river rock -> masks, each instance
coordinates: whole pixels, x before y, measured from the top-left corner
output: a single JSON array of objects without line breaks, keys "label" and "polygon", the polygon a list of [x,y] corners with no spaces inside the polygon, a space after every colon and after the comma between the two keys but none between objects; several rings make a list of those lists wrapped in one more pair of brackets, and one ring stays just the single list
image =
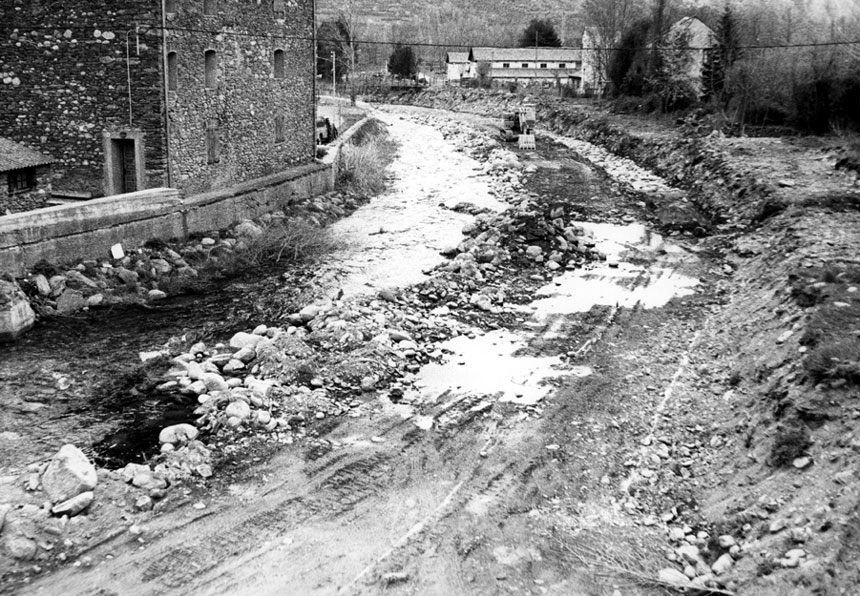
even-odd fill
[{"label": "river rock", "polygon": [[137,285],[139,278],[139,274],[124,267],[118,267],[114,270],[116,275],[124,284],[129,285]]},{"label": "river rock", "polygon": [[155,270],[156,274],[161,275],[165,275],[170,273],[173,267],[164,259],[157,258],[151,260],[150,263],[151,267]]},{"label": "river rock", "polygon": [[39,294],[43,296],[49,296],[51,292],[51,287],[47,279],[44,275],[40,274],[36,274],[32,276],[32,281],[36,288]]},{"label": "river rock", "polygon": [[163,290],[153,289],[148,292],[147,296],[149,300],[153,300],[153,301],[166,299],[167,295]]},{"label": "river rock", "polygon": [[53,275],[49,280],[49,284],[51,288],[51,296],[56,297],[60,296],[65,289],[67,280],[66,276],[62,275]]},{"label": "river rock", "polygon": [[68,314],[80,310],[86,306],[86,301],[81,292],[74,290],[65,290],[57,300],[56,307],[58,312],[62,314]]},{"label": "river rock", "polygon": [[267,335],[267,333],[269,329],[266,325],[262,324],[259,325],[253,329],[252,334],[255,335],[261,335],[259,336]]},{"label": "river rock", "polygon": [[176,444],[186,442],[195,439],[199,434],[199,430],[193,425],[186,423],[181,423],[165,427],[159,434],[159,443],[165,443]]},{"label": "river rock", "polygon": [[29,560],[34,558],[37,552],[37,547],[36,542],[24,536],[11,536],[5,540],[4,545],[6,553],[13,559],[22,560]]},{"label": "river rock", "polygon": [[734,558],[729,554],[727,553],[722,555],[712,564],[711,569],[716,575],[720,575],[725,573],[729,571],[732,567],[734,563]]},{"label": "river rock", "polygon": [[152,471],[147,467],[143,465],[143,469],[137,471],[132,479],[132,484],[136,487],[146,490],[159,489],[163,489],[167,487],[167,481],[163,478]]},{"label": "river rock", "polygon": [[0,341],[14,341],[20,335],[32,327],[35,321],[35,315],[25,295],[16,283],[0,279]]},{"label": "river rock", "polygon": [[225,414],[229,417],[236,418],[240,420],[247,420],[251,415],[251,409],[248,403],[241,400],[237,400],[228,404],[225,410]]},{"label": "river rock", "polygon": [[231,358],[222,368],[223,372],[228,374],[235,373],[242,371],[246,369],[245,363],[237,359]]},{"label": "river rock", "polygon": [[55,505],[51,510],[54,515],[65,515],[74,516],[90,506],[94,499],[94,493],[91,491],[87,491]]},{"label": "river rock", "polygon": [[229,346],[237,350],[246,347],[251,348],[255,348],[260,341],[264,339],[264,336],[245,332],[238,332],[230,339]]},{"label": "river rock", "polygon": [[211,372],[207,372],[202,375],[200,379],[204,384],[206,388],[209,392],[216,391],[228,391],[229,387],[223,377],[219,374]]},{"label": "river rock", "polygon": [[256,352],[254,348],[248,347],[243,347],[233,354],[232,357],[233,358],[247,364],[256,358]]},{"label": "river rock", "polygon": [[317,305],[308,305],[301,309],[298,313],[299,316],[304,323],[306,323],[312,320],[318,316],[321,311],[321,307]]},{"label": "river rock", "polygon": [[235,233],[239,238],[246,239],[255,239],[264,235],[264,231],[261,227],[247,218],[237,225],[235,229]]},{"label": "river rock", "polygon": [[63,446],[53,458],[42,475],[41,479],[42,487],[52,502],[57,503],[65,501],[82,493],[93,490],[97,483],[97,473],[95,468],[80,449],[70,444]]}]

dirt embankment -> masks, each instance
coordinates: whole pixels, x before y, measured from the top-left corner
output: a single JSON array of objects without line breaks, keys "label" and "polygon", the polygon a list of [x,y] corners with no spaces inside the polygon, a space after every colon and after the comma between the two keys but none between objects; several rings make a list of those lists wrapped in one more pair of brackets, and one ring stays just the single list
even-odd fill
[{"label": "dirt embankment", "polygon": [[[544,128],[598,144],[657,173],[687,192],[690,200],[708,216],[710,225],[697,250],[724,262],[720,275],[725,279],[668,386],[649,433],[627,455],[626,498],[633,498],[648,527],[662,518],[674,548],[668,557],[698,576],[692,559],[712,565],[725,555],[721,581],[744,595],[854,594],[860,581],[860,497],[860,264],[856,249],[860,242],[860,192],[856,175],[837,169],[840,139],[725,138],[718,134],[691,134],[691,127],[665,128],[554,101],[539,101],[539,120]],[[421,105],[500,114],[523,100],[512,95],[451,90],[412,95],[402,101]],[[655,467],[663,451],[676,459],[672,466]],[[659,210],[664,196],[643,197],[650,208]],[[632,358],[632,367],[654,364]]]},{"label": "dirt embankment", "polygon": [[[384,98],[387,102],[412,104],[421,106],[500,116],[525,102],[536,103],[538,115],[538,128],[591,142],[656,173],[677,188],[685,191],[689,199],[709,220],[712,226],[756,224],[798,201],[814,202],[860,189],[860,173],[837,167],[851,143],[843,139],[803,138],[729,138],[690,118],[682,126],[609,113],[591,104],[543,96],[533,97],[498,91],[465,90],[450,88],[441,91],[431,90]],[[661,201],[652,201],[650,206],[659,210]],[[663,202],[677,198],[663,197]]]}]

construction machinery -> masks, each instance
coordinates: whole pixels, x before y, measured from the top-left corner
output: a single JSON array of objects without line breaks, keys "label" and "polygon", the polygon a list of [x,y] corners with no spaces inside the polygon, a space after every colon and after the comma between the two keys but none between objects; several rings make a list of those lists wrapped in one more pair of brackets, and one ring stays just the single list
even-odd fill
[{"label": "construction machinery", "polygon": [[503,140],[508,141],[512,141],[517,140],[519,148],[524,149],[535,149],[535,142],[534,129],[536,121],[536,111],[533,104],[523,104],[514,112],[504,114],[500,133]]}]

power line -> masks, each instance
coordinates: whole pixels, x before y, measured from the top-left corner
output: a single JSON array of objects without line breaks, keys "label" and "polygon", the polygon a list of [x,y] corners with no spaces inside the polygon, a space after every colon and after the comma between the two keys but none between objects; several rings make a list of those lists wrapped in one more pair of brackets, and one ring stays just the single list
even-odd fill
[{"label": "power line", "polygon": [[[239,37],[277,39],[312,42],[325,42],[340,43],[344,39],[296,35],[245,32],[226,29],[217,30],[200,28],[151,25],[135,25],[129,26],[111,27],[125,31],[139,31],[143,33],[154,31],[165,31],[169,33],[193,33],[214,35],[230,35]],[[412,42],[385,41],[366,39],[353,39],[356,44],[389,46],[398,45],[421,47],[450,48],[471,48],[475,47],[495,49],[513,49],[508,45],[483,45],[452,43]],[[791,49],[848,46],[860,46],[860,40],[852,41],[842,40],[838,41],[794,43],[790,44],[755,44],[736,46],[742,50],[767,49]],[[50,30],[54,31],[67,30],[88,31],[99,28],[95,26],[72,25],[63,27],[40,25],[18,25],[14,26],[0,26],[0,30]],[[542,49],[562,49],[592,51],[643,51],[653,49],[649,47],[611,47],[589,46],[587,47],[550,47]],[[709,50],[715,46],[687,46],[687,50]]]}]

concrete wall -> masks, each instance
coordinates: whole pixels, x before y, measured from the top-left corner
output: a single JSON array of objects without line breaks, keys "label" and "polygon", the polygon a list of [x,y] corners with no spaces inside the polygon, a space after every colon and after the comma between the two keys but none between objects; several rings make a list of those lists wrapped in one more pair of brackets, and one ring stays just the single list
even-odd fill
[{"label": "concrete wall", "polygon": [[126,249],[137,246],[152,238],[169,239],[186,237],[190,233],[225,228],[241,219],[255,217],[286,206],[295,201],[328,191],[333,187],[332,165],[310,164],[220,191],[183,198],[178,190],[165,188],[152,189],[83,202],[78,204],[51,207],[0,217],[0,272],[20,273],[41,260],[57,263],[66,263],[91,258],[108,258],[111,245],[121,242]]}]

